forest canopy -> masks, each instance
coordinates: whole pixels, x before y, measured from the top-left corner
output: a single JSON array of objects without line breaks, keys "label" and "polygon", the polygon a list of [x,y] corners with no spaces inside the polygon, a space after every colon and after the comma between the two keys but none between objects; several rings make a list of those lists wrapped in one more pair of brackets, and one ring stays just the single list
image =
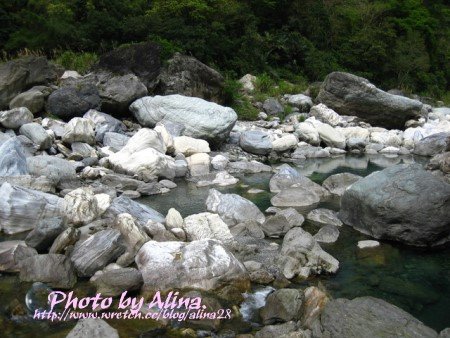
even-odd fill
[{"label": "forest canopy", "polygon": [[149,40],[157,42],[162,46],[163,56],[168,57],[176,50],[191,55],[233,77],[238,77],[248,73],[267,73],[274,77],[289,79],[303,76],[309,81],[322,80],[327,73],[336,70],[345,70],[365,77],[387,89],[396,88],[439,97],[450,89],[450,6],[445,0],[243,0],[0,0],[0,48],[5,58],[13,57],[25,49],[42,53],[52,57],[67,51],[99,54],[120,45]]}]

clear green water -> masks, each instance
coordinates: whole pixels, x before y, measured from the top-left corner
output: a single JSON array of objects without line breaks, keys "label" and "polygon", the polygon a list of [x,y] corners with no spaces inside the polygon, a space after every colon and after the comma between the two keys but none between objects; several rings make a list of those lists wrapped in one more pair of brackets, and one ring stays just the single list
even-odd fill
[{"label": "clear green water", "polygon": [[[404,309],[437,331],[450,326],[450,248],[432,252],[413,249],[393,243],[384,243],[377,249],[359,250],[356,245],[357,241],[369,238],[346,226],[340,229],[341,233],[338,242],[321,246],[340,261],[340,269],[336,275],[315,277],[298,286],[324,284],[332,296],[350,298],[368,295],[384,299]],[[11,319],[10,305],[15,299],[23,307],[26,293],[32,283],[20,283],[17,275],[0,274],[0,320],[1,336],[10,337],[64,337],[75,323],[63,323],[37,322],[22,316]],[[350,172],[364,176],[400,161],[411,162],[412,158],[396,159],[348,156],[334,159],[311,160],[297,168],[319,184],[330,175],[342,172]],[[205,204],[209,187],[197,188],[194,184],[179,180],[177,188],[166,194],[147,198],[140,200],[164,214],[173,207],[180,211],[183,216],[206,211]],[[223,192],[237,193],[251,200],[263,211],[270,206],[271,195],[268,185],[271,174],[244,175],[236,176],[241,179],[237,185],[218,189]],[[155,322],[122,320],[108,322],[118,330],[122,337],[137,337],[144,332],[155,329]],[[75,295],[92,295],[96,292],[87,281],[81,281],[76,285]],[[339,201],[332,200],[320,205],[335,210],[339,210]],[[251,188],[264,189],[265,193],[255,194],[246,193]],[[304,228],[314,234],[318,229],[307,223]],[[0,237],[0,241],[5,240],[24,238],[26,234],[13,237]],[[241,322],[237,327],[246,327]],[[424,158],[414,159],[423,162]],[[173,336],[166,333],[161,336]],[[157,336],[151,334],[147,337]]]}]

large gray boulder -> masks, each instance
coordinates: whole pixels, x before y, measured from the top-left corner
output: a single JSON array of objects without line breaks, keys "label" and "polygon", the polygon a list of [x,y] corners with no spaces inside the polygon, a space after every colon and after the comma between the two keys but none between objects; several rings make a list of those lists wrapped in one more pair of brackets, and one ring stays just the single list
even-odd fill
[{"label": "large gray boulder", "polygon": [[100,109],[101,101],[98,90],[94,84],[90,83],[80,83],[75,86],[64,86],[53,92],[49,97],[47,103],[47,111],[62,119],[68,120],[74,117],[80,117],[91,109]]},{"label": "large gray boulder", "polygon": [[301,291],[296,289],[279,289],[270,294],[267,298],[265,306],[261,309],[260,313],[264,325],[275,324],[275,323],[286,322],[293,320],[298,320],[300,316],[300,310],[301,308],[303,295]]},{"label": "large gray boulder", "polygon": [[296,226],[301,226],[304,221],[304,217],[300,214],[293,208],[289,208],[277,212],[275,215],[268,217],[261,227],[267,237],[281,237],[285,235],[290,229]]},{"label": "large gray boulder", "polygon": [[402,96],[392,95],[377,88],[366,79],[348,73],[340,72],[333,72],[326,77],[322,85],[316,100],[324,104],[341,115],[345,115],[358,116],[374,126],[379,126],[391,129],[403,129],[406,121],[411,119],[415,119],[421,116],[423,105],[420,101],[413,100]]},{"label": "large gray boulder", "polygon": [[61,207],[62,199],[57,196],[17,186],[13,186],[5,181],[0,188],[0,230],[8,234],[13,234],[33,229],[40,220],[50,218],[61,216]]},{"label": "large gray boulder", "polygon": [[199,240],[187,243],[171,241],[172,242],[163,242],[149,241],[142,246],[135,259],[137,265],[142,274],[144,282],[144,287],[149,290],[165,290],[189,288],[196,288],[206,290],[211,290],[226,285],[233,285],[247,287],[248,276],[245,267],[224,247],[218,241],[212,240]]},{"label": "large gray boulder", "polygon": [[269,154],[272,149],[272,142],[268,133],[261,131],[253,130],[255,131],[246,131],[241,134],[239,141],[239,143],[242,149],[250,153],[260,155],[265,155]]},{"label": "large gray boulder", "polygon": [[428,327],[408,313],[397,307],[383,300],[371,297],[360,297],[352,300],[342,299],[330,300],[325,307],[320,320],[323,332],[323,336],[337,338],[383,337],[399,337],[422,338],[437,338],[438,334],[432,329]]},{"label": "large gray boulder", "polygon": [[27,161],[25,156],[23,147],[20,141],[15,137],[8,140],[0,146],[0,176],[15,176],[24,175],[28,174]]},{"label": "large gray boulder", "polygon": [[33,115],[29,109],[25,107],[17,107],[19,108],[14,108],[10,110],[0,112],[0,124],[4,127],[10,129],[18,129],[23,125],[29,123],[33,121]]},{"label": "large gray boulder", "polygon": [[11,101],[9,105],[10,109],[24,107],[28,109],[34,114],[39,112],[44,109],[45,101],[45,96],[43,92],[35,88],[29,90],[18,95]]},{"label": "large gray boulder", "polygon": [[19,130],[20,134],[25,136],[29,139],[36,145],[38,149],[43,150],[50,148],[52,145],[52,138],[45,130],[40,124],[32,122],[34,123],[28,123],[21,126]]},{"label": "large gray boulder", "polygon": [[394,166],[372,174],[356,182],[347,189],[341,199],[340,217],[342,221],[363,233],[370,235],[378,239],[392,240],[415,246],[428,247],[440,245],[450,241],[450,185],[425,170],[418,164],[403,164]]},{"label": "large gray boulder", "polygon": [[432,156],[450,150],[450,133],[446,133],[442,132],[444,133],[439,133],[431,135],[422,139],[415,144],[413,152],[414,154],[424,156]]},{"label": "large gray boulder", "polygon": [[265,222],[265,216],[254,203],[236,194],[223,194],[214,189],[210,189],[206,202],[206,206],[208,211],[219,214],[227,225],[235,225],[250,220],[254,220],[261,224]]},{"label": "large gray boulder", "polygon": [[27,163],[29,174],[37,177],[44,176],[56,183],[76,178],[76,173],[74,165],[70,162],[64,159],[53,156],[43,155],[31,157],[27,157]]},{"label": "large gray boulder", "polygon": [[153,127],[159,122],[170,122],[184,125],[183,135],[207,140],[211,143],[216,144],[223,142],[227,138],[237,119],[237,115],[233,109],[221,106],[212,102],[208,102],[200,98],[177,95],[170,95],[166,96],[145,97],[137,100],[131,104],[130,109],[133,114],[141,125],[148,127]]},{"label": "large gray boulder", "polygon": [[30,56],[7,62],[0,65],[0,109],[6,109],[11,101],[14,97],[35,85],[44,84],[48,84],[57,80],[61,72],[56,66],[48,62],[45,57],[38,57]]},{"label": "large gray boulder", "polygon": [[193,57],[175,53],[172,59],[168,60],[159,77],[159,82],[155,92],[162,95],[179,94],[194,97],[198,97],[210,101],[218,103],[223,103],[224,99],[224,79],[220,73],[204,64]]}]

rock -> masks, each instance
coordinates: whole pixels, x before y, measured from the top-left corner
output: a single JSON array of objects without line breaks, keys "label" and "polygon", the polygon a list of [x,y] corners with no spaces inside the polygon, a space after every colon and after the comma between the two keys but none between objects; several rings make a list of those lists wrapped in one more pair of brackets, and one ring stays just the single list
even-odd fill
[{"label": "rock", "polygon": [[166,227],[169,229],[178,228],[182,228],[183,226],[183,219],[181,215],[176,209],[172,208],[168,211],[166,218],[165,217]]},{"label": "rock", "polygon": [[[398,147],[402,145],[403,141],[403,137],[401,133],[398,132],[400,131],[394,130],[384,130],[380,128],[372,128],[373,132],[372,130],[370,137],[370,142],[375,143],[381,144],[385,146],[389,146]],[[381,130],[382,131],[378,131],[376,130]]]},{"label": "rock", "polygon": [[266,172],[270,172],[272,171],[272,167],[259,162],[254,160],[252,161],[246,161],[230,162],[227,167],[228,171],[231,172],[254,173]]},{"label": "rock", "polygon": [[50,148],[52,145],[52,139],[51,137],[40,124],[34,123],[28,123],[21,126],[19,130],[20,134],[25,136],[31,140],[40,150],[44,150]]},{"label": "rock", "polygon": [[[333,300],[327,303],[321,316],[321,323],[324,335],[337,338],[378,337],[414,337],[421,338],[430,337],[437,338],[437,333],[422,323],[406,312],[395,306],[386,302],[383,300],[371,297],[360,297],[352,300],[342,299]],[[345,316],[345,320],[341,319]]]},{"label": "rock", "polygon": [[235,238],[242,238],[251,237],[257,239],[262,239],[266,236],[265,235],[259,223],[253,220],[249,220],[251,221],[246,221],[242,223],[240,223],[232,227],[230,231]]},{"label": "rock", "polygon": [[94,190],[90,187],[84,187],[73,190],[64,196],[63,210],[66,220],[75,225],[85,225],[100,217],[109,207],[111,202],[109,196],[105,194],[94,195]]},{"label": "rock", "polygon": [[269,237],[282,237],[293,227],[302,225],[304,221],[304,217],[300,214],[293,208],[289,208],[277,212],[274,216],[269,216],[261,227],[265,234]]},{"label": "rock", "polygon": [[182,135],[196,138],[204,139],[213,144],[219,144],[227,138],[237,119],[237,116],[233,109],[221,106],[214,103],[205,101],[199,98],[176,95],[145,97],[134,102],[130,107],[131,111],[142,126],[153,127],[160,121],[169,122],[180,124],[186,126]]},{"label": "rock", "polygon": [[49,118],[44,118],[41,123],[43,127],[47,129],[52,131],[56,138],[61,138],[64,134],[65,123],[61,121]]},{"label": "rock", "polygon": [[199,176],[206,175],[209,173],[210,169],[210,157],[208,154],[204,153],[198,153],[191,156],[186,159],[189,170],[190,175],[193,176]]},{"label": "rock", "polygon": [[224,186],[233,185],[237,183],[238,183],[239,179],[236,178],[224,171],[217,173],[215,177],[212,181],[202,180],[197,182],[196,185],[198,187],[202,187],[212,185]]},{"label": "rock", "polygon": [[49,249],[55,239],[64,231],[66,227],[61,217],[57,217],[53,218],[45,219],[39,221],[33,230],[29,233],[25,239],[25,243],[30,247],[37,249],[35,250],[43,251]]},{"label": "rock", "polygon": [[187,236],[187,241],[192,241],[206,239],[215,239],[221,242],[226,243],[231,241],[233,237],[226,223],[223,222],[219,215],[206,212],[198,214],[192,215],[185,218],[182,227],[185,232]]},{"label": "rock", "polygon": [[100,142],[104,142],[104,138],[105,134],[109,132],[116,133],[123,133],[126,129],[125,125],[119,120],[107,114],[92,109],[83,115],[83,118],[92,121],[95,126],[95,135],[96,141]]},{"label": "rock", "polygon": [[18,186],[47,193],[52,193],[54,194],[56,190],[55,183],[43,176],[38,177],[34,177],[29,175],[23,175],[19,176],[0,176],[0,185],[6,182],[10,183],[12,185]]},{"label": "rock", "polygon": [[303,208],[313,206],[319,203],[321,198],[316,192],[312,191],[307,188],[303,187],[291,187],[293,188],[288,188],[281,191],[271,199],[271,205],[278,207],[301,207]]},{"label": "rock", "polygon": [[295,95],[289,95],[287,99],[287,102],[292,106],[297,108],[301,111],[299,112],[304,112],[306,113],[310,111],[310,109],[313,105],[312,99],[308,96],[301,94],[297,94]]},{"label": "rock", "polygon": [[92,121],[84,118],[76,117],[68,122],[65,126],[65,130],[64,134],[62,138],[63,142],[70,144],[77,142],[83,142],[91,145],[95,144],[95,138],[94,125]]},{"label": "rock", "polygon": [[339,269],[339,262],[333,257],[324,251],[315,240],[313,236],[299,227],[294,227],[285,235],[282,245],[279,260],[280,267],[282,272],[287,279],[290,279],[297,275],[307,278],[311,273],[316,274],[320,274],[325,272],[334,273]]},{"label": "rock", "polygon": [[374,126],[379,126],[391,129],[402,129],[406,121],[420,117],[422,111],[423,105],[420,101],[413,100],[405,97],[389,94],[377,88],[367,80],[348,73],[338,72],[333,72],[327,76],[321,87],[317,100],[342,115],[346,115],[357,116]]},{"label": "rock", "polygon": [[337,148],[344,149],[346,146],[346,139],[338,130],[327,124],[314,119],[315,118],[309,118],[307,121],[312,124],[319,134],[320,140],[324,142],[327,146]]},{"label": "rock", "polygon": [[98,337],[119,338],[119,334],[118,334],[117,330],[110,326],[105,320],[99,319],[87,318],[89,319],[82,319],[78,320],[77,324],[69,333],[65,338],[71,338]]},{"label": "rock", "polygon": [[219,154],[219,155],[214,156],[211,161],[211,163],[212,167],[216,170],[222,171],[225,170],[229,162],[228,158],[227,158],[224,156]]},{"label": "rock", "polygon": [[146,243],[140,250],[137,255],[135,260],[138,267],[142,274],[144,282],[144,288],[148,290],[165,290],[189,288],[195,288],[205,290],[217,289],[219,287],[225,285],[235,285],[242,290],[248,288],[248,276],[245,267],[224,247],[218,241],[212,240],[200,240],[187,243],[181,242],[159,242],[151,241]]},{"label": "rock", "polygon": [[107,268],[94,274],[89,281],[96,286],[97,292],[103,295],[108,296],[119,296],[125,291],[130,291],[139,290],[143,282],[142,275],[137,269],[133,268],[119,268],[109,269]]},{"label": "rock", "polygon": [[358,241],[358,243],[357,245],[359,249],[372,248],[380,246],[380,243],[378,241],[370,240],[365,240],[361,241]]},{"label": "rock", "polygon": [[56,66],[48,62],[45,57],[41,57],[29,56],[3,63],[0,67],[0,109],[7,108],[11,100],[19,94],[23,92],[27,89],[35,85],[44,84],[48,84],[57,80],[60,72]]},{"label": "rock", "polygon": [[295,321],[299,319],[303,296],[301,291],[294,289],[279,289],[270,294],[267,298],[265,306],[259,311],[264,325],[287,322],[293,320]]},{"label": "rock", "polygon": [[0,111],[0,124],[4,127],[10,129],[19,129],[22,125],[26,124],[31,123],[33,119],[33,115],[28,108],[24,107],[17,107],[7,111]]},{"label": "rock", "polygon": [[393,166],[370,175],[360,180],[347,189],[341,199],[341,206],[340,217],[343,222],[366,234],[370,235],[378,239],[385,239],[399,241],[409,245],[427,247],[440,245],[449,241],[450,217],[450,186],[422,168],[419,164],[403,164]]},{"label": "rock", "polygon": [[57,183],[61,181],[65,181],[70,180],[76,178],[75,168],[72,163],[66,160],[53,156],[41,155],[27,158],[27,163],[28,169],[30,174],[36,176],[44,176]]},{"label": "rock", "polygon": [[75,79],[83,77],[76,71],[70,70],[66,70],[60,78],[62,80],[70,78],[75,78]]},{"label": "rock", "polygon": [[0,242],[0,272],[7,272],[11,273],[20,271],[20,264],[23,260],[27,258],[38,254],[34,248],[28,247],[24,241],[14,240],[9,241],[4,241]]},{"label": "rock", "polygon": [[324,123],[328,124],[333,127],[335,127],[342,123],[343,121],[340,115],[338,114],[333,110],[329,108],[325,105],[321,103],[312,107],[310,111],[310,116],[314,117],[318,120]]},{"label": "rock", "polygon": [[0,146],[0,176],[17,176],[24,175],[28,174],[27,162],[22,144],[16,137],[14,137],[9,139]]},{"label": "rock", "polygon": [[43,110],[45,102],[45,95],[40,91],[33,88],[29,90],[18,95],[12,99],[9,105],[10,109],[18,108],[22,107],[27,108],[30,112],[34,114],[39,112]]},{"label": "rock", "polygon": [[320,143],[320,137],[318,132],[314,126],[311,123],[307,122],[302,122],[295,125],[295,129],[294,133],[300,141],[303,141],[309,144],[314,145],[319,145]]},{"label": "rock", "polygon": [[51,194],[43,193],[38,191],[11,185],[5,181],[0,188],[0,230],[8,234],[13,234],[33,229],[40,220],[60,216],[61,210],[61,198]]},{"label": "rock", "polygon": [[323,181],[322,186],[328,190],[332,195],[342,196],[347,188],[362,178],[363,177],[350,173],[341,173],[339,174],[332,175]]},{"label": "rock", "polygon": [[277,115],[284,112],[284,108],[276,98],[269,98],[264,101],[263,106],[264,111],[269,115]]},{"label": "rock", "polygon": [[77,280],[72,263],[69,258],[64,255],[54,254],[47,254],[43,255],[34,255],[23,260],[20,264],[20,280],[28,282],[40,282],[45,283],[54,288],[70,289],[75,285]]},{"label": "rock", "polygon": [[104,146],[108,146],[109,147],[114,151],[119,151],[126,145],[130,138],[130,137],[125,135],[113,132],[106,132],[104,135],[103,142]]},{"label": "rock", "polygon": [[339,220],[337,212],[327,209],[323,208],[319,208],[311,211],[307,214],[306,219],[311,223],[317,226],[333,225],[334,226],[339,227],[343,225],[341,221]]},{"label": "rock", "polygon": [[242,86],[242,90],[247,93],[250,93],[254,91],[255,89],[255,83],[257,79],[256,76],[254,76],[250,74],[247,74],[238,80],[239,82]]},{"label": "rock", "polygon": [[[294,159],[316,158],[323,158],[330,157],[331,155],[330,151],[326,149],[324,149],[319,146],[320,147],[315,147],[308,144],[304,142],[300,142],[294,152],[291,156]],[[336,148],[331,148],[334,149]]]},{"label": "rock", "polygon": [[104,217],[110,219],[115,220],[118,215],[124,213],[129,214],[135,218],[139,225],[143,227],[149,220],[156,222],[164,223],[165,219],[163,215],[148,206],[141,204],[130,199],[124,196],[121,196],[114,199],[108,209],[105,213]]},{"label": "rock", "polygon": [[417,155],[428,156],[432,156],[446,151],[450,151],[450,133],[438,133],[424,138],[415,144],[414,148],[413,153]]},{"label": "rock", "polygon": [[148,91],[146,87],[135,74],[118,75],[107,72],[96,73],[97,81],[96,86],[97,86],[101,100],[101,111],[118,116],[125,116],[128,112],[128,108],[131,103],[136,100],[147,95]]},{"label": "rock", "polygon": [[219,214],[226,224],[233,225],[250,220],[254,220],[261,224],[264,223],[265,219],[263,213],[259,210],[257,206],[250,201],[236,194],[223,194],[214,189],[210,189],[206,203],[207,210],[211,212]]},{"label": "rock", "polygon": [[165,126],[161,124],[157,124],[154,129],[159,134],[163,141],[166,147],[168,153],[172,153],[175,151],[174,146],[174,141],[173,137]]},{"label": "rock", "polygon": [[208,142],[204,140],[199,139],[195,139],[187,136],[180,136],[173,139],[174,145],[175,154],[180,153],[186,156],[190,156],[194,154],[201,153],[210,153],[210,148]]},{"label": "rock", "polygon": [[115,229],[119,230],[125,243],[127,248],[127,252],[131,254],[134,257],[137,252],[142,246],[146,242],[150,240],[150,238],[145,232],[141,224],[136,224],[135,219],[129,214],[124,213],[118,215],[116,219],[115,226],[114,224]]},{"label": "rock", "polygon": [[336,242],[338,238],[340,233],[338,229],[335,225],[324,225],[314,236],[314,238],[317,242],[322,243],[332,243]]},{"label": "rock", "polygon": [[269,154],[272,149],[272,143],[268,134],[262,131],[258,131],[254,130],[255,131],[246,131],[241,134],[239,142],[242,149],[250,153],[258,155],[265,155]]},{"label": "rock", "polygon": [[325,306],[329,300],[328,296],[322,291],[318,288],[314,286],[310,286],[304,290],[304,299],[302,304],[301,315],[301,321],[302,327],[313,330],[316,322],[320,319],[320,316]]},{"label": "rock", "polygon": [[259,331],[255,334],[254,338],[272,338],[276,337],[285,338],[307,338],[307,336],[300,335],[291,337],[290,334],[298,333],[297,328],[298,330],[296,323],[292,321],[283,324],[273,325],[269,325],[265,326]]},{"label": "rock", "polygon": [[100,110],[101,100],[98,91],[95,85],[91,83],[84,83],[80,82],[75,86],[65,86],[58,89],[48,96],[46,109],[52,114],[60,118],[68,120],[75,117],[80,117],[82,116],[91,109]]},{"label": "rock", "polygon": [[215,70],[202,63],[193,57],[176,53],[165,65],[159,77],[159,82],[155,92],[162,95],[178,94],[200,98],[218,103],[224,102],[224,78]]},{"label": "rock", "polygon": [[297,146],[298,140],[296,136],[292,134],[288,134],[272,142],[272,147],[274,151],[279,152],[283,152],[288,150],[293,149]]},{"label": "rock", "polygon": [[427,169],[430,170],[440,169],[443,173],[448,174],[450,173],[450,152],[446,152],[444,153],[438,154],[434,156],[430,160],[429,164],[427,165]]},{"label": "rock", "polygon": [[49,253],[63,253],[66,248],[73,245],[79,240],[81,232],[77,229],[73,227],[70,227],[65,230],[59,235],[57,237],[50,248]]},{"label": "rock", "polygon": [[100,270],[113,261],[123,253],[125,248],[122,244],[122,236],[118,230],[110,229],[100,231],[91,236],[83,242],[76,244],[70,258],[74,265],[79,277],[91,277],[96,271]]}]

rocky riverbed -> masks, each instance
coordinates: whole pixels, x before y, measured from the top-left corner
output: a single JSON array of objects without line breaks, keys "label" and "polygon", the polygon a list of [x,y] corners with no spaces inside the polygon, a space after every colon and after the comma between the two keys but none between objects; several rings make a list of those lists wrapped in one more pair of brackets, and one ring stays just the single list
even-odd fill
[{"label": "rocky riverbed", "polygon": [[[450,229],[450,108],[430,106],[418,100],[384,92],[364,79],[345,73],[331,73],[324,81],[316,98],[306,92],[254,104],[261,107],[260,121],[239,121],[235,110],[221,105],[222,75],[195,59],[177,54],[166,66],[151,62],[146,70],[129,64],[117,70],[120,57],[113,52],[102,59],[92,73],[84,76],[61,70],[42,58],[28,58],[1,64],[0,103],[0,176],[0,283],[4,297],[2,322],[8,336],[19,330],[25,337],[37,328],[55,336],[81,337],[97,330],[104,336],[150,336],[363,337],[367,336],[438,337],[438,332],[450,325],[445,315],[450,293],[447,263]],[[179,290],[183,295],[202,296],[204,304],[212,310],[230,308],[230,320],[172,321],[104,321],[93,319],[61,323],[38,322],[29,317],[35,308],[47,306],[39,296],[52,290],[73,290],[84,296],[98,292],[115,298],[125,291],[150,299],[156,291]],[[282,119],[273,115],[288,104],[293,112]],[[252,76],[242,78],[247,95],[251,96]]]}]

